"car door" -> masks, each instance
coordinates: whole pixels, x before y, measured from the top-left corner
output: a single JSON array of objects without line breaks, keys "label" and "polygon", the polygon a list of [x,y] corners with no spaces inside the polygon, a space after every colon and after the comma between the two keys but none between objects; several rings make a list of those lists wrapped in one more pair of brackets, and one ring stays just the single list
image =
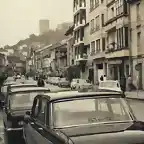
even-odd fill
[{"label": "car door", "polygon": [[54,134],[53,135],[52,129],[50,129],[49,123],[50,117],[48,116],[52,115],[50,113],[49,107],[49,103],[47,99],[43,98],[42,99],[42,100],[39,113],[38,112],[37,120],[35,122],[35,128],[34,126],[35,132],[35,138],[36,144],[41,144],[39,143],[46,144],[63,144],[65,143],[64,140],[59,138],[58,135]]},{"label": "car door", "polygon": [[23,130],[24,137],[26,141],[27,144],[36,144],[35,135],[36,131],[35,130],[35,124],[36,118],[35,118],[38,114],[38,110],[41,104],[40,105],[41,101],[40,98],[36,97],[34,100],[32,108],[32,113],[29,121],[28,124],[24,124],[24,129],[23,127],[24,132]]}]

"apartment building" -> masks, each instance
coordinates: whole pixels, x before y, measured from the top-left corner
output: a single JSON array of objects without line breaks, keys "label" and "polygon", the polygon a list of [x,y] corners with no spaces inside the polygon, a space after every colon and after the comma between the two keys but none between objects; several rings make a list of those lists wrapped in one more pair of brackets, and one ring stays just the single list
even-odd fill
[{"label": "apartment building", "polygon": [[129,32],[128,34],[129,28],[128,30],[129,24],[129,20],[128,5],[125,1],[121,0],[91,0],[90,3],[89,23],[90,27],[90,53],[93,58],[94,76],[94,81],[95,83],[99,81],[100,76],[105,74],[106,75],[111,79],[118,80],[120,80],[120,77],[125,74],[128,75],[129,73]]},{"label": "apartment building", "polygon": [[105,71],[105,65],[106,61],[105,60],[105,50],[106,44],[105,39],[105,31],[104,27],[105,21],[104,22],[106,7],[106,1],[94,0],[90,0],[89,15],[88,14],[89,24],[89,29],[90,37],[89,35],[90,43],[90,56],[92,57],[93,63],[94,81],[96,83],[97,83],[101,75],[104,75]]},{"label": "apartment building", "polygon": [[77,65],[79,65],[81,72],[81,77],[83,77],[83,72],[84,74],[86,69],[85,67],[87,59],[87,48],[84,44],[84,31],[86,24],[87,20],[86,19],[86,0],[74,0],[73,10],[74,26],[73,32],[74,34],[74,52],[75,56],[74,63]]},{"label": "apartment building", "polygon": [[128,1],[130,5],[130,10],[131,16],[130,14],[131,26],[131,48],[132,52],[133,68],[133,83],[140,89],[144,89],[144,73],[143,75],[144,67],[144,62],[143,64],[144,58],[144,51],[143,47],[144,43],[144,35],[143,31],[144,25],[144,14],[143,16],[144,10],[144,2],[143,0],[139,0],[131,1],[133,0],[128,0]]}]

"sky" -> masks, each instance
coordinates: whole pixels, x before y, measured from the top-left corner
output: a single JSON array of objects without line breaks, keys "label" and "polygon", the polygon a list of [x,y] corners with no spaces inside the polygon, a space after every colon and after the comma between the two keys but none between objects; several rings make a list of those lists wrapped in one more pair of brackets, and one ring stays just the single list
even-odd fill
[{"label": "sky", "polygon": [[12,45],[16,44],[19,40],[27,38],[30,34],[38,34],[39,32],[39,20],[42,19],[49,19],[50,21],[50,28],[56,28],[57,24],[64,22],[72,22],[73,16],[72,18],[73,10],[72,12],[73,6],[72,7],[73,0],[0,0],[0,47],[9,44],[7,45]]}]

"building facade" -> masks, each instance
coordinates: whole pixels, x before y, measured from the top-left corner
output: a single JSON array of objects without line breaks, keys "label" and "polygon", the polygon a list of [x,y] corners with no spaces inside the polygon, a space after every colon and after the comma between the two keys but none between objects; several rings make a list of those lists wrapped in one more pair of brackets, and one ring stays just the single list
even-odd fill
[{"label": "building facade", "polygon": [[75,57],[74,60],[74,64],[79,66],[80,70],[80,75],[83,79],[85,76],[86,70],[87,54],[87,46],[85,46],[84,41],[84,37],[85,27],[87,23],[87,18],[86,20],[87,12],[87,5],[86,0],[74,0],[73,3],[73,11],[74,27],[74,33],[73,31],[74,39],[74,49],[73,49]]},{"label": "building facade", "polygon": [[133,82],[136,87],[140,89],[144,89],[144,73],[143,75],[144,69],[144,51],[143,47],[144,43],[144,35],[143,31],[144,27],[144,14],[143,16],[144,10],[144,1],[142,0],[137,0],[133,1],[129,0],[130,7],[130,11],[131,15],[130,14],[131,26],[131,47],[132,53],[131,51],[133,66],[132,64],[133,72]]}]

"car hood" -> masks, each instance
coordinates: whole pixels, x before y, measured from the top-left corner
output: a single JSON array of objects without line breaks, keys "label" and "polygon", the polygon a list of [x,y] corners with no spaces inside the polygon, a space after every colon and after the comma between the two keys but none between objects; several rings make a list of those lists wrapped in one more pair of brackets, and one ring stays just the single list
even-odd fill
[{"label": "car hood", "polygon": [[61,129],[60,131],[69,137],[74,143],[75,144],[88,144],[86,143],[92,144],[96,144],[94,143],[101,144],[113,144],[111,143],[118,144],[133,144],[140,143],[144,142],[144,131],[142,131],[142,128],[144,128],[144,124],[136,123],[128,122],[130,123],[121,123],[109,124],[105,124],[86,126],[74,127]]}]

